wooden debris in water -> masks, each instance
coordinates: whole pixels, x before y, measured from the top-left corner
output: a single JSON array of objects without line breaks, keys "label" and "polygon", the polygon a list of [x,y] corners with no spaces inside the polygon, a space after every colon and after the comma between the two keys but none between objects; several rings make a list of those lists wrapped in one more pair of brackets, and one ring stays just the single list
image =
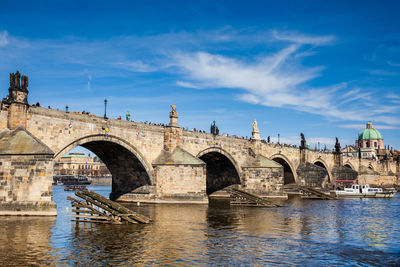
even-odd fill
[{"label": "wooden debris in water", "polygon": [[80,222],[101,223],[109,223],[116,224],[129,223],[134,224],[139,223],[146,224],[150,222],[149,218],[133,211],[92,191],[83,190],[81,191],[76,191],[75,195],[84,200],[84,201],[68,196],[67,199],[70,200],[74,209],[72,211],[76,213],[71,216],[73,217],[72,221]]},{"label": "wooden debris in water", "polygon": [[273,207],[279,207],[281,206],[273,202],[250,193],[236,188],[231,188],[230,195],[230,204],[233,205],[252,206]]},{"label": "wooden debris in water", "polygon": [[315,189],[308,187],[300,187],[300,188],[303,192],[302,198],[316,199],[331,200],[335,200],[338,198],[333,196],[332,196],[316,189]]}]

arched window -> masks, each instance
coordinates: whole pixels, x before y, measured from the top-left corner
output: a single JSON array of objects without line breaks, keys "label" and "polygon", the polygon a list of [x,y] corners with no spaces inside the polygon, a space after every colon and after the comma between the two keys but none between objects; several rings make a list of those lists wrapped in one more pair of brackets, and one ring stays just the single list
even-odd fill
[{"label": "arched window", "polygon": [[370,146],[370,142],[368,140],[366,143],[366,147],[369,148]]}]

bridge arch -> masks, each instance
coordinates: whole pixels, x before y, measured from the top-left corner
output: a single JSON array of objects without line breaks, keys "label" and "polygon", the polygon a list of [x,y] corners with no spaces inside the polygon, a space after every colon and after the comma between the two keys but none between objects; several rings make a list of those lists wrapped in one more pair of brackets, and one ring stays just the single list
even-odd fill
[{"label": "bridge arch", "polygon": [[143,186],[154,185],[153,170],[151,166],[146,160],[144,156],[131,144],[125,140],[119,137],[111,135],[97,134],[99,135],[90,135],[79,138],[67,145],[55,154],[54,160],[56,160],[60,158],[69,151],[77,146],[81,146],[95,153],[104,163],[112,174],[112,191],[110,197],[112,199],[116,199],[124,194],[129,193]]},{"label": "bridge arch", "polygon": [[332,180],[331,176],[332,177],[331,173],[328,168],[327,166],[328,166],[326,162],[323,159],[319,158],[315,160],[313,164],[323,168],[327,171],[328,175],[328,182],[329,184]]},{"label": "bridge arch", "polygon": [[274,154],[269,158],[280,164],[284,167],[284,184],[298,183],[298,178],[296,170],[292,163],[285,155],[281,154]]},{"label": "bridge arch", "polygon": [[345,162],[343,166],[346,167],[351,168],[349,169],[355,170],[354,166],[349,162],[346,162],[346,164]]},{"label": "bridge arch", "polygon": [[226,151],[219,147],[210,147],[198,153],[197,157],[206,163],[206,191],[208,195],[220,190],[230,185],[237,184],[241,184],[241,175],[240,168],[238,164],[230,154]]}]

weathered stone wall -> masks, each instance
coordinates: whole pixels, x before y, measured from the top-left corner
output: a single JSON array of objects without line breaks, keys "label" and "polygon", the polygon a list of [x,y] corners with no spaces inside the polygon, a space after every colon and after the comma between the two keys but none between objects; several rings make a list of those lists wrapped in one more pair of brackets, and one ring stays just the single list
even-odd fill
[{"label": "weathered stone wall", "polygon": [[7,128],[8,112],[7,110],[0,110],[0,127],[2,130]]},{"label": "weathered stone wall", "polygon": [[2,178],[0,185],[0,201],[52,201],[53,162],[52,156],[37,156],[23,155],[17,156],[0,156],[0,171],[3,175],[0,178]]},{"label": "weathered stone wall", "polygon": [[180,198],[183,200],[187,200],[206,201],[206,170],[204,165],[159,165],[155,167],[156,187],[156,195],[161,199]]},{"label": "weathered stone wall", "polygon": [[0,156],[0,186],[0,214],[41,215],[56,215],[56,207],[52,199],[53,164],[53,160],[52,156],[24,155],[12,155],[8,156]]},{"label": "weathered stone wall", "polygon": [[327,170],[321,167],[307,162],[306,164],[302,165],[301,164],[297,170],[297,172],[299,179],[300,185],[310,187],[317,187],[324,188],[326,185],[328,181],[328,174]]},{"label": "weathered stone wall", "polygon": [[258,168],[244,167],[242,174],[242,188],[245,190],[255,194],[263,196],[268,195],[268,196],[279,195],[283,195],[283,168],[275,167],[277,168]]},{"label": "weathered stone wall", "polygon": [[28,106],[24,104],[14,103],[10,105],[8,112],[8,121],[7,125],[8,129],[12,130],[15,129],[20,126],[26,128],[27,118],[27,110]]}]

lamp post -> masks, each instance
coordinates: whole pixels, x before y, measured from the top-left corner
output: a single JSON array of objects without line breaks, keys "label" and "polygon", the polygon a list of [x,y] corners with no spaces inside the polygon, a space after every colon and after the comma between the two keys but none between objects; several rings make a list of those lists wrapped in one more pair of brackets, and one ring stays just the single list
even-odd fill
[{"label": "lamp post", "polygon": [[278,132],[278,144],[280,144],[280,134]]},{"label": "lamp post", "polygon": [[106,110],[107,102],[108,102],[106,98],[105,97],[104,104],[104,119],[107,119]]}]

